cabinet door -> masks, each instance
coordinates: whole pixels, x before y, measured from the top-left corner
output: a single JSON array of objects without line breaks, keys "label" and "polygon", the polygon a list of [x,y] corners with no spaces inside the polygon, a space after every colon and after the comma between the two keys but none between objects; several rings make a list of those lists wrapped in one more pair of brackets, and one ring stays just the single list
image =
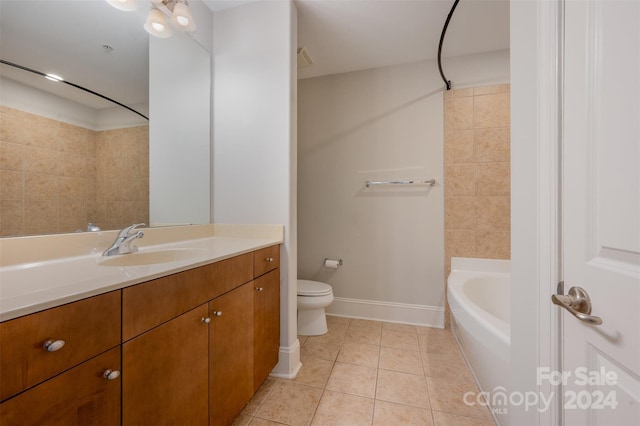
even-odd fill
[{"label": "cabinet door", "polygon": [[120,378],[113,374],[110,381],[104,376],[105,370],[120,371],[120,348],[116,347],[0,404],[0,424],[4,426],[19,425],[49,425],[53,426],[88,425],[120,425]]},{"label": "cabinet door", "polygon": [[242,286],[211,301],[209,305],[211,321],[210,353],[211,357],[210,380],[210,424],[215,425],[230,425],[253,395],[253,309],[254,288],[253,281]]},{"label": "cabinet door", "polygon": [[254,301],[255,305],[254,314],[254,390],[257,390],[278,362],[279,353],[280,309],[279,269],[276,269],[261,277],[255,280]]},{"label": "cabinet door", "polygon": [[127,342],[122,345],[123,369],[123,425],[205,425],[208,420],[208,350],[209,328],[207,323],[208,311],[206,303]]}]

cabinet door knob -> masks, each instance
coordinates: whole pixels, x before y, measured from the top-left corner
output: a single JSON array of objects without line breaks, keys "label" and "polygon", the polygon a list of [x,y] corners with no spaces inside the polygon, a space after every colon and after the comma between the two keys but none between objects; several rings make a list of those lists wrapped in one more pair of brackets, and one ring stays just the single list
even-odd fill
[{"label": "cabinet door knob", "polygon": [[105,378],[108,380],[114,380],[116,379],[120,376],[120,372],[121,371],[108,369],[104,371],[103,376]]},{"label": "cabinet door knob", "polygon": [[201,318],[202,323],[207,324],[209,324],[211,322],[211,318],[207,317],[202,317],[204,318]]},{"label": "cabinet door knob", "polygon": [[263,287],[257,287],[256,290],[261,292],[265,289]]},{"label": "cabinet door knob", "polygon": [[268,262],[273,262],[274,260],[275,259],[271,257],[267,257],[265,260]]},{"label": "cabinet door knob", "polygon": [[214,316],[218,317],[222,316],[222,311],[214,311],[213,314]]},{"label": "cabinet door knob", "polygon": [[44,343],[43,348],[48,352],[52,352],[60,350],[65,344],[65,340],[48,340]]}]

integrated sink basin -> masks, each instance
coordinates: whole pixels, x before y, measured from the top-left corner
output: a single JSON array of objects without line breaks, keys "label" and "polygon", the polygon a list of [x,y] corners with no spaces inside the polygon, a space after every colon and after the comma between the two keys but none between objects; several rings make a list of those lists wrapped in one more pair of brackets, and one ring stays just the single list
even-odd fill
[{"label": "integrated sink basin", "polygon": [[176,261],[193,259],[205,255],[206,249],[188,248],[171,249],[142,252],[138,252],[129,254],[117,255],[106,257],[97,263],[101,266],[136,266],[149,265],[172,262]]}]

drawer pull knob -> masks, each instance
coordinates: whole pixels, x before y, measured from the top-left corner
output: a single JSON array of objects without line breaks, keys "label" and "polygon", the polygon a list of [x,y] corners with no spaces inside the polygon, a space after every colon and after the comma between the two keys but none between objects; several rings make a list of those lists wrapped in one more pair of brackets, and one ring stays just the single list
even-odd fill
[{"label": "drawer pull knob", "polygon": [[265,289],[263,287],[257,287],[256,290],[261,292]]},{"label": "drawer pull knob", "polygon": [[108,380],[114,380],[116,379],[120,376],[120,372],[121,371],[108,369],[104,371],[103,376],[105,378]]},{"label": "drawer pull knob", "polygon": [[214,311],[213,314],[214,316],[218,317],[222,316],[222,311]]},{"label": "drawer pull knob", "polygon": [[48,340],[44,343],[43,348],[48,352],[54,352],[59,350],[65,345],[65,341],[63,340]]},{"label": "drawer pull knob", "polygon": [[273,262],[274,260],[275,259],[271,257],[267,257],[266,260],[268,262]]},{"label": "drawer pull knob", "polygon": [[211,318],[207,317],[204,317],[200,320],[205,324],[209,324],[211,322]]}]

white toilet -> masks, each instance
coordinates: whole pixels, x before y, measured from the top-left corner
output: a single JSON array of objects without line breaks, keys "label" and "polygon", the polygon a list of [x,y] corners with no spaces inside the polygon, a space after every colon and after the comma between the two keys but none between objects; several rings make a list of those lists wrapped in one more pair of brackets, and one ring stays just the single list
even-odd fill
[{"label": "white toilet", "polygon": [[325,308],[333,302],[334,298],[331,286],[325,283],[308,280],[297,280],[297,298],[298,320],[298,335],[312,336],[321,335],[327,333],[327,325],[325,312]]}]

